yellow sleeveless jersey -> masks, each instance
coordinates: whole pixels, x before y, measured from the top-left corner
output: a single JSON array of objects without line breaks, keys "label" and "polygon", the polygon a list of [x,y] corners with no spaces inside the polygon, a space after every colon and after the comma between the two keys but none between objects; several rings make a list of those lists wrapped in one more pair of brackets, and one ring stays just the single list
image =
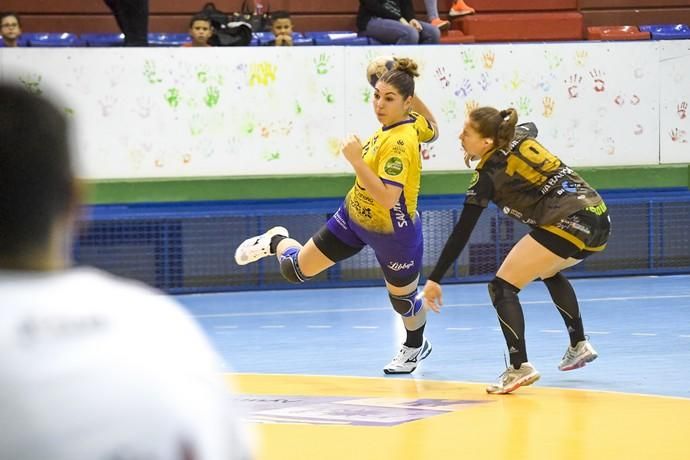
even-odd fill
[{"label": "yellow sleeveless jersey", "polygon": [[378,176],[384,183],[400,187],[404,190],[393,209],[387,209],[377,202],[373,198],[357,179],[346,197],[345,202],[350,219],[367,231],[386,234],[394,233],[396,227],[406,226],[415,219],[419,192],[422,166],[421,162],[420,143],[432,141],[436,135],[434,128],[423,116],[415,112],[411,112],[408,119],[390,126],[383,126],[367,140],[363,147],[363,157],[365,162]]}]

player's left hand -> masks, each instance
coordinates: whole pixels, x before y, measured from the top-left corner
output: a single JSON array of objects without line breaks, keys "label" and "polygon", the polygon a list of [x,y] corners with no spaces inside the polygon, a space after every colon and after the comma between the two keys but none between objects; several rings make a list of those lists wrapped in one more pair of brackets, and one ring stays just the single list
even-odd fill
[{"label": "player's left hand", "polygon": [[423,296],[425,300],[425,308],[430,309],[436,313],[440,313],[441,308],[442,304],[442,290],[441,285],[431,280],[427,280],[423,290]]},{"label": "player's left hand", "polygon": [[361,161],[362,157],[362,146],[361,141],[356,135],[352,134],[346,138],[343,142],[342,147],[342,152],[347,161],[353,164],[357,161]]},{"label": "player's left hand", "polygon": [[409,21],[409,24],[413,27],[418,31],[422,31],[422,26],[418,20],[414,19],[413,19]]}]

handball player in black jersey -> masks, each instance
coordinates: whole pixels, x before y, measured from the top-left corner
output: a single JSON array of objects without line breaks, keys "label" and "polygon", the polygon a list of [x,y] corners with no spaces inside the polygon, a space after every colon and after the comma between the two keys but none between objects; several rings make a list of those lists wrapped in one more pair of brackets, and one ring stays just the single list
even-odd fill
[{"label": "handball player in black jersey", "polygon": [[427,308],[439,313],[442,303],[442,291],[440,283],[447,270],[462,252],[483,210],[492,201],[506,214],[530,226],[532,230],[514,245],[488,286],[491,300],[496,310],[510,356],[510,364],[497,381],[486,389],[488,393],[505,394],[537,381],[540,375],[527,358],[524,317],[517,293],[536,278],[543,281],[564,321],[570,337],[570,344],[558,367],[562,372],[579,368],[597,358],[597,353],[586,338],[575,292],[562,271],[605,248],[610,231],[610,221],[605,203],[597,192],[575,172],[536,140],[536,127],[531,123],[517,125],[518,116],[514,109],[500,110],[490,107],[482,107],[471,112],[460,136],[467,166],[472,161],[478,161],[465,200],[461,215],[445,245],[423,291]]}]

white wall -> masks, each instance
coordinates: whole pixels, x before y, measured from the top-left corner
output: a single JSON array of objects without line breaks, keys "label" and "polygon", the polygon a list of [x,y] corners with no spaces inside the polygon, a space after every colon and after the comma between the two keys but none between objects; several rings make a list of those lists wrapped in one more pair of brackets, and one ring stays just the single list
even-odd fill
[{"label": "white wall", "polygon": [[32,91],[55,92],[78,127],[77,141],[82,175],[92,179],[334,173],[351,171],[338,152],[339,141],[350,132],[367,137],[378,127],[370,106],[371,90],[364,77],[366,64],[373,55],[385,54],[414,57],[420,65],[422,75],[417,82],[417,92],[433,110],[441,126],[441,139],[425,152],[425,170],[449,170],[462,167],[457,138],[468,109],[476,105],[516,106],[523,121],[532,120],[539,126],[541,140],[570,165],[640,165],[664,162],[690,162],[690,107],[683,118],[682,104],[690,104],[690,41],[671,42],[596,42],[404,47],[337,47],[188,49],[170,48],[131,49],[113,48],[0,49],[0,78],[20,82]]}]

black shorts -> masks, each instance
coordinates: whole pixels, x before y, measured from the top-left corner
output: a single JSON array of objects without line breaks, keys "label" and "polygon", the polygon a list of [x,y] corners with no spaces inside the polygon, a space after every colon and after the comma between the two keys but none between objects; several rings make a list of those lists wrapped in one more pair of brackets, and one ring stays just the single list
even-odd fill
[{"label": "black shorts", "polygon": [[569,258],[582,259],[601,251],[605,248],[610,234],[611,227],[609,215],[606,206],[603,202],[599,205],[586,208],[560,220],[554,224],[535,227],[530,234],[535,240],[557,255],[565,259]]}]

